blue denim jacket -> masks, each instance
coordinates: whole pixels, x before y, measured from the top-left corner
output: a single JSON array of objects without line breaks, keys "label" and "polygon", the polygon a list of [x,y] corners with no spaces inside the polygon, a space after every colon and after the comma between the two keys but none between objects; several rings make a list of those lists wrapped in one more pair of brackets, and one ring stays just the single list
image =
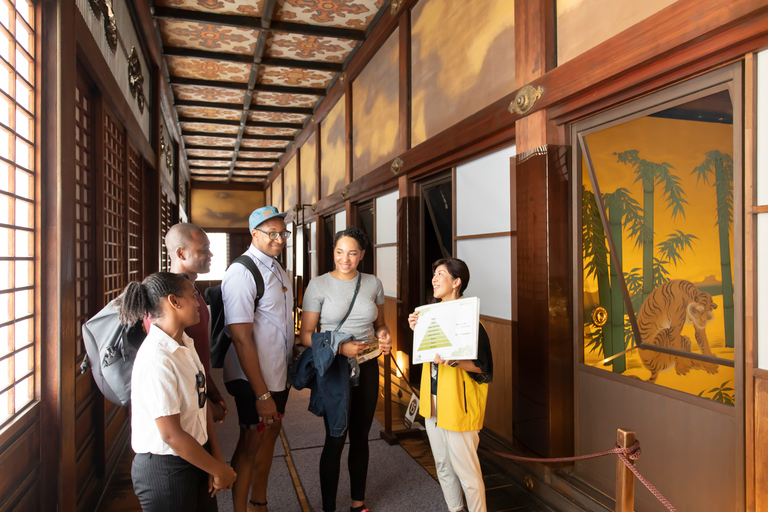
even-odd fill
[{"label": "blue denim jacket", "polygon": [[[326,416],[332,437],[340,437],[345,435],[348,423],[350,386],[355,387],[359,379],[359,370],[356,359],[337,355],[339,345],[352,339],[352,335],[340,332],[327,331],[312,334],[312,347],[305,350],[290,368],[289,375],[292,386],[297,389],[311,388],[311,395],[308,410],[318,416]],[[350,379],[350,370],[354,376]]]}]

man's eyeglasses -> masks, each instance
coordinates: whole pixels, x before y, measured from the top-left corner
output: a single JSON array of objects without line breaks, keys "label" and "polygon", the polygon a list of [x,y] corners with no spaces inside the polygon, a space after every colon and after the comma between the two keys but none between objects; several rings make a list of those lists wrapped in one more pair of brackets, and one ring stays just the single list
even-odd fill
[{"label": "man's eyeglasses", "polygon": [[286,240],[291,237],[291,232],[289,231],[275,232],[269,232],[256,228],[256,230],[268,235],[269,239],[275,241],[278,237],[282,237],[285,241]]},{"label": "man's eyeglasses", "polygon": [[205,390],[205,385],[206,381],[204,372],[200,370],[196,376],[196,385],[198,396],[198,402],[199,408],[203,408],[206,402],[207,396]]}]

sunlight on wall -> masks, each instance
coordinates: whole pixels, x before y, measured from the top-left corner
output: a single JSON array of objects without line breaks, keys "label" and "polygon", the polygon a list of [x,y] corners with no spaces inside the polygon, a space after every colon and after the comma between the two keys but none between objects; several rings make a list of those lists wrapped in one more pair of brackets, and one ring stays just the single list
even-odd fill
[{"label": "sunlight on wall", "polygon": [[283,171],[284,189],[284,210],[289,209],[296,205],[297,199],[296,174],[297,169],[296,166],[297,162],[296,157],[294,155],[286,165]]},{"label": "sunlight on wall", "polygon": [[299,151],[300,155],[300,171],[301,187],[300,202],[304,204],[312,204],[317,201],[316,178],[316,136],[314,132],[306,141]]},{"label": "sunlight on wall", "polygon": [[556,4],[557,14],[557,46],[558,66],[566,62],[621,32],[675,2],[675,0],[648,0],[641,2],[634,0],[558,0]]},{"label": "sunlight on wall", "polygon": [[345,98],[343,95],[321,124],[321,190],[320,199],[342,189],[345,183],[346,164],[345,155]]},{"label": "sunlight on wall", "polygon": [[[457,0],[429,0],[420,2],[413,8],[412,33],[412,145],[415,146],[514,90],[514,3],[508,0],[489,0],[473,3]],[[466,30],[467,26],[484,27],[479,31]]]},{"label": "sunlight on wall", "polygon": [[283,204],[283,184],[282,182],[283,178],[282,174],[276,177],[272,184],[272,206],[274,206],[280,211],[284,211]]},{"label": "sunlight on wall", "polygon": [[353,141],[354,145],[353,166],[353,179],[357,179],[394,157],[398,154],[399,124],[399,29],[395,31],[389,38],[353,83]]}]

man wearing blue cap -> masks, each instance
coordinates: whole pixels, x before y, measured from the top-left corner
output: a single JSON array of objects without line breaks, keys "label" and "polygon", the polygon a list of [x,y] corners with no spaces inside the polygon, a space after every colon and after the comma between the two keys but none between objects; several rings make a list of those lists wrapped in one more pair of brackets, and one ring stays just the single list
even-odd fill
[{"label": "man wearing blue cap", "polygon": [[[281,254],[291,233],[286,230],[285,215],[271,205],[254,210],[248,219],[252,242],[245,254],[253,260],[264,281],[264,291],[255,312],[253,307],[257,292],[255,280],[249,270],[242,264],[232,264],[224,275],[221,287],[226,321],[232,341],[224,362],[224,379],[227,390],[235,399],[241,435],[231,461],[238,477],[232,489],[234,512],[262,512],[267,510],[266,491],[275,442],[279,434],[288,394],[287,368],[291,361],[295,339],[292,313],[293,297],[290,278],[275,258]],[[248,495],[252,484],[250,501]]]}]

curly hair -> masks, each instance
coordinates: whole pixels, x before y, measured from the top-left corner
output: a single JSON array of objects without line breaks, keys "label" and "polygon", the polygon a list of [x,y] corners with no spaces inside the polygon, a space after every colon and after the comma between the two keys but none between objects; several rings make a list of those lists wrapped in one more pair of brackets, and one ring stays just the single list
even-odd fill
[{"label": "curly hair", "polygon": [[335,248],[339,240],[343,237],[348,237],[352,238],[357,241],[359,247],[361,251],[365,250],[368,244],[368,238],[366,234],[360,229],[354,226],[348,226],[345,230],[339,231],[335,234],[333,246]]},{"label": "curly hair", "polygon": [[467,265],[463,260],[456,258],[443,258],[436,261],[432,264],[432,271],[435,272],[438,266],[443,265],[445,266],[448,272],[454,279],[459,278],[461,281],[460,285],[459,296],[463,295],[464,292],[468,285],[470,277],[470,273]]},{"label": "curly hair", "polygon": [[185,282],[189,282],[187,274],[183,274],[167,272],[156,272],[147,277],[143,282],[134,281],[129,283],[122,294],[116,300],[115,304],[118,309],[118,315],[122,325],[134,325],[148,314],[155,319],[162,317],[162,299],[170,295],[181,296],[184,292]]}]

